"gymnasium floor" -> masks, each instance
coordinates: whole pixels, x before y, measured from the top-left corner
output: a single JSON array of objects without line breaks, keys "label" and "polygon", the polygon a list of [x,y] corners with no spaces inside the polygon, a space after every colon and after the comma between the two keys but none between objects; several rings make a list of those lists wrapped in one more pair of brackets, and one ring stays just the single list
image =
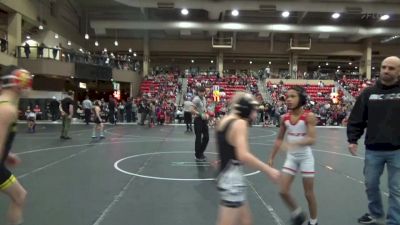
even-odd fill
[{"label": "gymnasium floor", "polygon": [[[217,215],[218,197],[213,179],[216,171],[211,163],[196,164],[193,159],[194,135],[184,134],[184,126],[164,126],[151,129],[134,125],[106,126],[107,139],[99,141],[91,141],[91,126],[72,125],[71,141],[59,140],[60,125],[50,125],[40,124],[35,134],[24,133],[26,125],[20,125],[20,131],[15,142],[13,151],[19,154],[23,162],[14,172],[29,192],[24,225],[126,225],[130,224],[145,225],[214,225]],[[345,129],[335,128],[318,128],[318,140],[314,148],[317,169],[316,186],[317,199],[319,204],[319,220],[321,225],[348,225],[357,224],[356,219],[366,211],[367,203],[364,190],[362,172],[364,151],[362,146],[359,157],[350,156],[346,146]],[[289,214],[280,199],[277,187],[266,179],[266,176],[251,169],[247,169],[249,183],[248,196],[254,219],[254,224],[265,224],[278,225],[289,224]],[[265,128],[255,127],[250,130],[252,151],[260,158],[266,160],[277,132],[277,128]],[[303,194],[301,182],[298,176],[292,191],[303,207],[307,207]],[[216,158],[214,132],[210,129],[210,142],[206,152],[210,162]],[[6,209],[6,198],[1,194],[0,201],[0,225],[4,222],[4,213]],[[274,164],[280,168],[284,159],[284,154],[280,154]],[[382,191],[387,192],[386,173],[382,179]]]}]

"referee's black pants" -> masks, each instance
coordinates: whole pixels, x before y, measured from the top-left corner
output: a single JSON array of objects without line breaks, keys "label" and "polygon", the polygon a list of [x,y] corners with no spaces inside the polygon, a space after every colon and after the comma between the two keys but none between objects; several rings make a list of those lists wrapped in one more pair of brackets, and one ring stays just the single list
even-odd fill
[{"label": "referee's black pants", "polygon": [[90,109],[84,109],[85,117],[85,123],[88,125],[90,121],[91,111]]},{"label": "referee's black pants", "polygon": [[204,153],[206,149],[209,140],[208,121],[206,120],[204,120],[199,117],[197,117],[194,119],[194,123],[195,137],[196,137],[195,142],[195,157],[198,158],[202,158],[204,157]]}]

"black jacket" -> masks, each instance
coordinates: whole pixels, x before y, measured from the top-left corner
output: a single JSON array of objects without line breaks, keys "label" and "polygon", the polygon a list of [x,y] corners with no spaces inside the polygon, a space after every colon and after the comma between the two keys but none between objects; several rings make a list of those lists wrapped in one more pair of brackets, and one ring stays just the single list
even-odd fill
[{"label": "black jacket", "polygon": [[385,86],[378,80],[375,85],[364,90],[357,99],[349,119],[347,129],[348,143],[357,143],[357,141],[362,135],[366,127],[367,129],[365,143],[367,149],[372,150],[379,150],[383,151],[400,149],[400,82],[391,86]]}]

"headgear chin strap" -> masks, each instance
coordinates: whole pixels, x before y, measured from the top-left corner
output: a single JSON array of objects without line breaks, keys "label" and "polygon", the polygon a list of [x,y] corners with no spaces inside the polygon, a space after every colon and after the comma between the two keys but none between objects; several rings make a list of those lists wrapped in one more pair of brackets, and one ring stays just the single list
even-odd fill
[{"label": "headgear chin strap", "polygon": [[25,89],[31,89],[33,84],[31,75],[29,71],[22,69],[15,69],[9,75],[5,75],[1,77],[1,88],[19,87],[20,88],[24,90]]}]

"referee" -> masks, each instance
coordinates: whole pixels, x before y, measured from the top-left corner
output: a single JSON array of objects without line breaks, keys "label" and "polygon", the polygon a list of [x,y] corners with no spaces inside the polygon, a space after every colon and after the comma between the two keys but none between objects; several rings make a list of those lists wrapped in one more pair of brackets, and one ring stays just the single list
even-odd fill
[{"label": "referee", "polygon": [[194,116],[194,122],[195,138],[196,136],[195,143],[195,158],[197,162],[205,162],[206,158],[204,154],[206,148],[209,140],[208,121],[208,116],[206,110],[206,101],[205,94],[206,90],[203,86],[199,86],[197,90],[197,96],[194,97],[192,101],[193,105],[192,109],[192,113]]}]

